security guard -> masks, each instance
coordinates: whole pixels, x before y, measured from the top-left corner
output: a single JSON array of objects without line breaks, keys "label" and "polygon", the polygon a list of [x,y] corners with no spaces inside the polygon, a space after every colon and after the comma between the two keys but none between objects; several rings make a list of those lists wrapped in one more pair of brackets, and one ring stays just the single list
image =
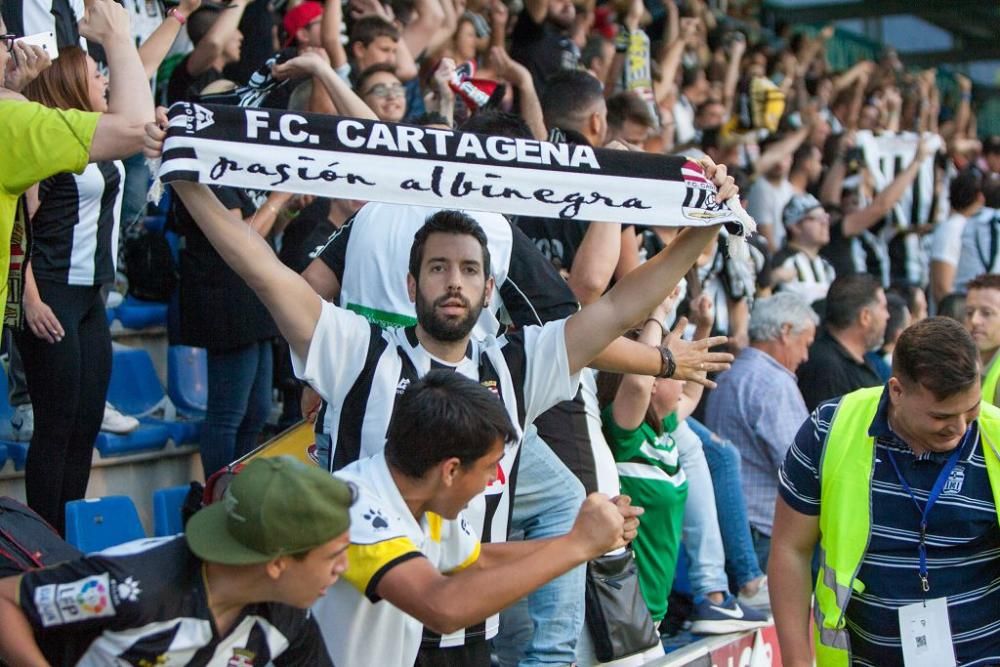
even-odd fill
[{"label": "security guard", "polygon": [[[861,665],[921,667],[1000,663],[1000,628],[995,614],[1000,605],[1000,536],[997,509],[1000,505],[1000,409],[981,401],[979,352],[963,326],[948,318],[930,318],[903,331],[893,357],[893,375],[884,387],[863,389],[821,404],[801,427],[781,469],[769,571],[772,605],[785,667],[812,665],[814,653],[818,667]],[[810,641],[811,560],[818,544],[819,569],[814,588],[814,641]]]}]

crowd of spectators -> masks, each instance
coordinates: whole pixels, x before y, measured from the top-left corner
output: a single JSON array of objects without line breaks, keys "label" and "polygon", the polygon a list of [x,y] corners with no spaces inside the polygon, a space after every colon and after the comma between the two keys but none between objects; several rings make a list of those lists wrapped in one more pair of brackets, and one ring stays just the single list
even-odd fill
[{"label": "crowd of spectators", "polygon": [[[177,319],[169,326],[170,341],[207,349],[208,403],[200,449],[205,478],[258,447],[280,389],[283,424],[314,421],[319,466],[350,485],[331,487],[289,463],[233,488],[212,528],[236,537],[226,548],[205,543],[205,519],[182,539],[0,585],[0,616],[32,629],[39,645],[0,643],[11,664],[67,663],[109,656],[154,660],[164,639],[146,630],[118,643],[67,641],[77,621],[94,637],[173,617],[209,619],[208,638],[187,627],[181,642],[206,665],[253,645],[243,664],[328,664],[422,664],[594,664],[601,653],[585,561],[608,562],[629,542],[645,608],[611,621],[661,634],[718,634],[766,627],[771,616],[776,501],[787,514],[819,515],[819,428],[830,429],[836,397],[892,382],[896,346],[909,327],[937,314],[963,322],[977,347],[985,401],[995,402],[1000,334],[1000,137],[977,136],[971,81],[961,73],[906,68],[892,49],[836,72],[825,58],[833,27],[766,30],[753,20],[750,3],[701,0],[298,0],[276,1],[0,0],[0,260],[12,388],[22,374],[35,413],[25,475],[28,503],[63,534],[65,503],[84,497],[111,369],[111,336],[104,310],[109,290],[123,287],[120,245],[144,216],[151,175],[138,150],[159,157],[165,117],[153,105],[189,102],[279,109],[691,158],[714,180],[721,201],[737,196],[758,225],[744,257],[725,228],[593,223],[176,183],[166,226],[180,237]],[[109,614],[80,602],[78,618],[54,609],[45,588],[152,574],[150,562],[171,562],[184,586],[202,563],[204,607],[173,601],[172,613],[127,610],[130,589],[118,586]],[[244,506],[277,502],[269,475],[299,486],[318,514],[311,530],[250,519],[254,532],[276,531],[294,550],[232,528]],[[982,642],[960,652],[964,660],[986,659],[1000,639],[974,619],[952,620]],[[854,625],[861,664],[895,664],[882,641]],[[245,628],[242,613],[284,637],[287,657]],[[622,664],[639,664],[663,653],[659,642],[635,648]],[[51,30],[59,54],[17,40]],[[889,634],[874,611],[851,617]],[[288,577],[306,577],[316,590],[298,592]],[[338,497],[325,515],[317,493]],[[308,618],[283,608],[314,607]],[[231,602],[222,614],[213,595]]]}]

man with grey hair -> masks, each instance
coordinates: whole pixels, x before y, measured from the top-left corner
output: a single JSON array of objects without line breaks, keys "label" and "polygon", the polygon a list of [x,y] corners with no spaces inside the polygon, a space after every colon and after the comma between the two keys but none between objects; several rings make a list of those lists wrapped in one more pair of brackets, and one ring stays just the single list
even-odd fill
[{"label": "man with grey hair", "polygon": [[755,547],[761,567],[766,569],[769,550],[775,501],[778,489],[778,470],[799,428],[809,415],[795,377],[796,368],[808,358],[808,350],[814,339],[818,317],[806,301],[797,294],[786,292],[756,302],[751,315],[749,328],[750,346],[743,350],[728,370],[719,375],[716,388],[708,397],[706,409],[706,426],[723,438],[732,441],[740,450],[743,462],[743,489]]}]

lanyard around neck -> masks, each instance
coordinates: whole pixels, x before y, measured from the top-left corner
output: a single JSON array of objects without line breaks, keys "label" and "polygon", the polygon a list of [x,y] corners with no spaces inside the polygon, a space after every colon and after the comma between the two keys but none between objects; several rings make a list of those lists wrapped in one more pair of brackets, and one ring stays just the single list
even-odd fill
[{"label": "lanyard around neck", "polygon": [[886,453],[902,486],[909,495],[921,517],[920,522],[920,533],[918,546],[919,568],[918,575],[921,581],[922,588],[925,593],[929,591],[926,537],[929,515],[966,446],[972,428],[969,427],[958,446],[950,456],[938,476],[930,492],[926,503],[922,506],[903,475],[892,451],[887,449]]}]

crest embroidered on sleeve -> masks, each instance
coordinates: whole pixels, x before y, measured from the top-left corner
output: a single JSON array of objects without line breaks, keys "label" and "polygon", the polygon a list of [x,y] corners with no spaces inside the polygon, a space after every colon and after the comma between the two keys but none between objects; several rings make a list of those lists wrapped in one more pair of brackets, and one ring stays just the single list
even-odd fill
[{"label": "crest embroidered on sleeve", "polygon": [[256,654],[248,649],[236,648],[227,663],[225,667],[253,667]]}]

